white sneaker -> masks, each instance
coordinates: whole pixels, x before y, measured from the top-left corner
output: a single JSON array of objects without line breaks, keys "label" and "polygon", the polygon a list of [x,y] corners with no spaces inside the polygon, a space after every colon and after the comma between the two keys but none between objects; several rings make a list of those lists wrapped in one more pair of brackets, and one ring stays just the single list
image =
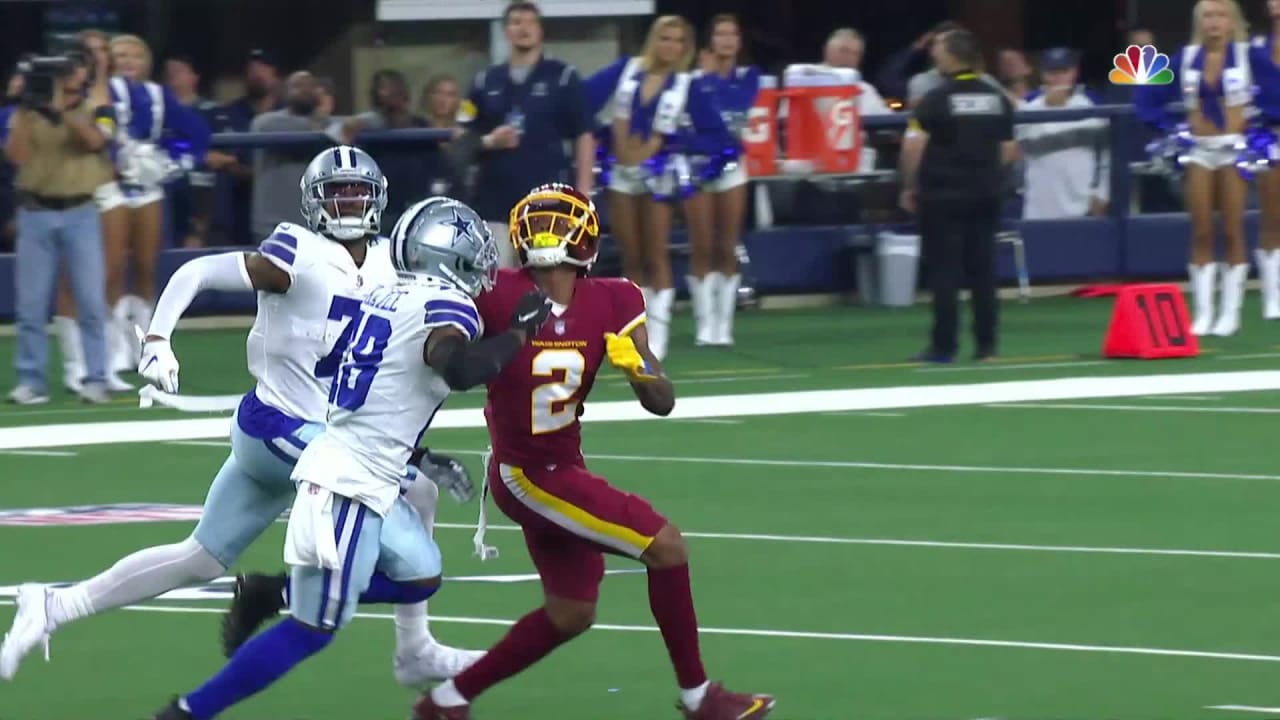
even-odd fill
[{"label": "white sneaker", "polygon": [[110,399],[107,393],[106,384],[99,382],[85,382],[79,393],[80,400],[87,404],[91,404],[100,405],[109,403]]},{"label": "white sneaker", "polygon": [[24,584],[18,588],[16,600],[17,611],[10,629],[0,646],[0,679],[11,680],[17,672],[18,666],[23,657],[36,647],[42,644],[46,663],[49,659],[49,641],[48,608],[50,593],[49,587],[38,584]]},{"label": "white sneaker", "polygon": [[486,651],[465,650],[446,646],[431,639],[412,655],[404,656],[397,654],[394,659],[394,675],[397,682],[405,688],[423,689],[431,683],[452,679],[484,656]]},{"label": "white sneaker", "polygon": [[112,393],[125,393],[134,391],[135,387],[121,378],[115,371],[108,371],[106,375],[106,386],[108,391]]},{"label": "white sneaker", "polygon": [[8,397],[9,402],[19,405],[36,405],[48,403],[51,400],[47,394],[36,390],[29,385],[21,384],[12,390]]}]

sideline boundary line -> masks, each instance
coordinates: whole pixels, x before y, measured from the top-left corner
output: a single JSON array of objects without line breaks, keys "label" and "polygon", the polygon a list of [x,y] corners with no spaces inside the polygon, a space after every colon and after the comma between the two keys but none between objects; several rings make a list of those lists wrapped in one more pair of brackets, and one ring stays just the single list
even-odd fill
[{"label": "sideline boundary line", "polygon": [[[1021,649],[1171,657],[1275,663],[1280,662],[1280,655],[1148,647],[1116,646],[948,637],[892,635],[734,628],[700,627],[700,634],[746,637],[866,642]],[[205,608],[185,606],[146,605],[142,606],[128,606],[120,609],[141,612],[192,614],[222,614],[223,608]],[[432,622],[510,627],[516,621],[508,619],[431,615]],[[659,628],[651,626],[597,623],[591,628],[596,631],[658,633]],[[394,620],[393,614],[356,612],[355,617],[365,619]],[[0,605],[12,605],[13,601],[1,600]]]},{"label": "sideline boundary line", "polygon": [[[855,410],[887,410],[918,407],[937,407],[1019,402],[1269,390],[1280,390],[1280,371],[1236,372],[1103,377],[1082,377],[988,383],[808,391],[695,397],[679,400],[670,418],[679,419],[820,413]],[[223,418],[105,422],[0,429],[0,449],[16,449],[220,438],[227,436],[230,420]],[[660,419],[645,412],[636,402],[630,400],[592,403],[584,417],[588,423]],[[442,410],[433,421],[433,429],[484,427],[483,409]]]}]

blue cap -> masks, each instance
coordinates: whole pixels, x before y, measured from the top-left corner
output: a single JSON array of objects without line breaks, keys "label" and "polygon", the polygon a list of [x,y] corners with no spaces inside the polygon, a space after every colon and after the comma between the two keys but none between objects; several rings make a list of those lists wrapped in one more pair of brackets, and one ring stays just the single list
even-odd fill
[{"label": "blue cap", "polygon": [[1041,56],[1041,69],[1047,71],[1057,71],[1070,69],[1078,66],[1080,58],[1078,52],[1065,47],[1056,47],[1044,51]]}]

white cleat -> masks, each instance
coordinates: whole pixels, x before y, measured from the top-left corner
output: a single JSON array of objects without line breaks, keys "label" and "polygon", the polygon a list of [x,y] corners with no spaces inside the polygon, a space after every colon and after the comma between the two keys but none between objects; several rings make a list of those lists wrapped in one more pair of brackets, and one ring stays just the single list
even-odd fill
[{"label": "white cleat", "polygon": [[49,659],[49,639],[48,606],[51,590],[46,586],[38,584],[23,584],[18,589],[16,603],[17,609],[12,626],[0,646],[0,679],[11,680],[16,673],[21,659],[37,646],[42,646],[46,663]]},{"label": "white cleat", "polygon": [[454,648],[432,641],[422,646],[414,655],[404,656],[397,654],[394,660],[394,674],[397,682],[404,688],[423,689],[433,682],[439,682],[453,678],[484,657],[486,651],[477,651]]}]

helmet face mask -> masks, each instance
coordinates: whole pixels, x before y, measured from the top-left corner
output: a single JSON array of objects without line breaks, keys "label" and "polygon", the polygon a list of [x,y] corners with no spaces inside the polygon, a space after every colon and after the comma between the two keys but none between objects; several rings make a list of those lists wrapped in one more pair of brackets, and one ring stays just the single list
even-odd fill
[{"label": "helmet face mask", "polygon": [[510,219],[510,238],[525,267],[548,268],[569,264],[583,272],[589,271],[597,256],[599,243],[599,217],[590,199],[569,185],[551,184],[535,188],[513,208]]},{"label": "helmet face mask", "polygon": [[314,158],[301,179],[302,201],[302,213],[310,229],[338,242],[347,243],[361,241],[379,233],[382,214],[387,204],[387,182],[374,160],[362,150],[346,146],[339,146],[322,152]]}]

